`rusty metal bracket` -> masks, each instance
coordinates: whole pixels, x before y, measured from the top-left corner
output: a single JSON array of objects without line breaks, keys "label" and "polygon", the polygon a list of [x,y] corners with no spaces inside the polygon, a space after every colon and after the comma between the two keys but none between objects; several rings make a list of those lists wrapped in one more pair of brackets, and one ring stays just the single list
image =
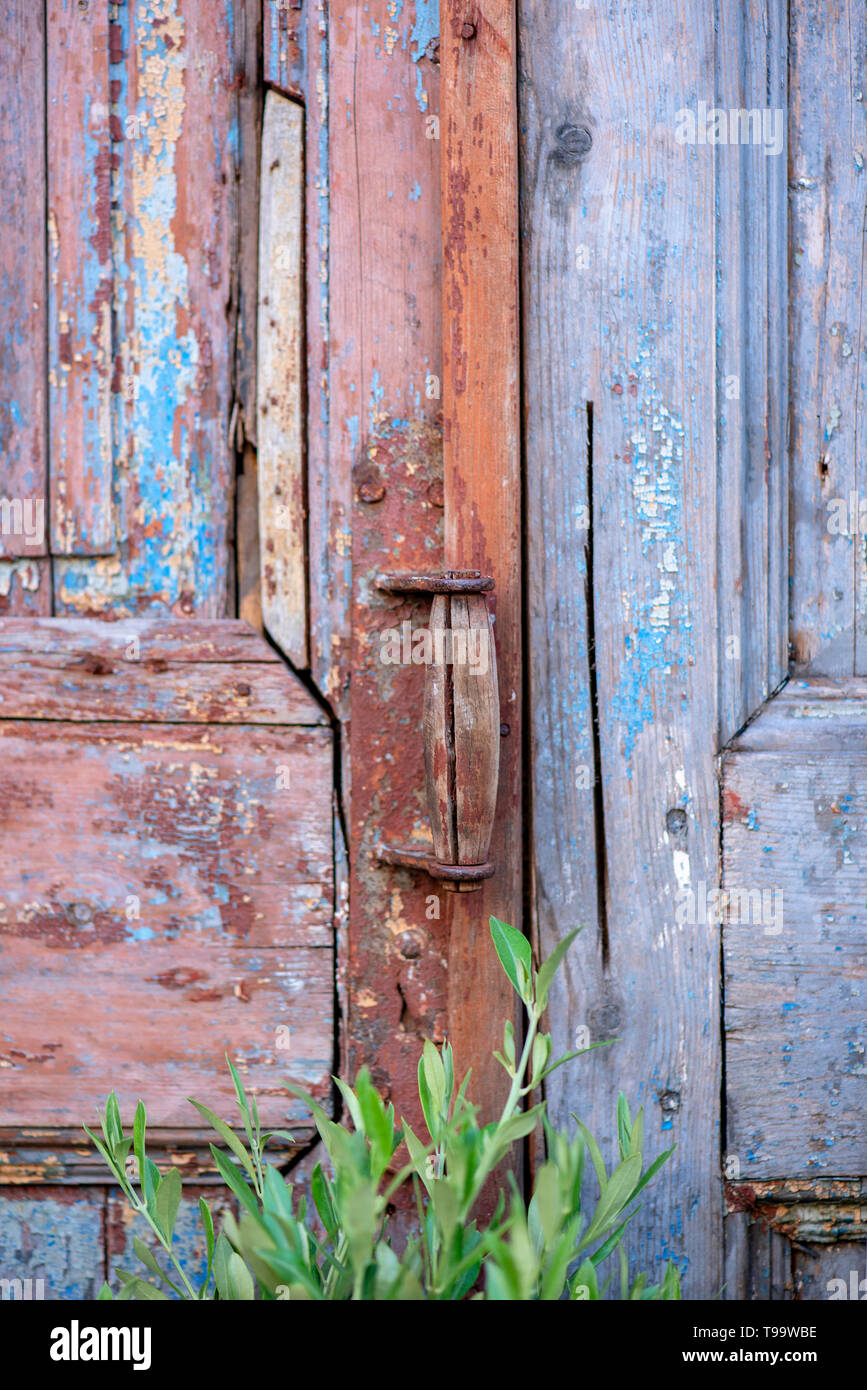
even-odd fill
[{"label": "rusty metal bracket", "polygon": [[480,594],[492,591],[494,587],[493,577],[483,575],[477,570],[461,571],[447,571],[435,573],[384,573],[377,576],[377,587],[383,591],[398,594],[418,593],[437,594]]},{"label": "rusty metal bracket", "polygon": [[376,586],[388,593],[431,595],[424,697],[423,732],[427,800],[434,852],[379,844],[376,853],[377,863],[425,871],[451,891],[473,891],[496,871],[488,856],[496,807],[499,766],[500,715],[493,624],[485,595],[494,588],[494,579],[475,570],[430,573],[380,574]]}]

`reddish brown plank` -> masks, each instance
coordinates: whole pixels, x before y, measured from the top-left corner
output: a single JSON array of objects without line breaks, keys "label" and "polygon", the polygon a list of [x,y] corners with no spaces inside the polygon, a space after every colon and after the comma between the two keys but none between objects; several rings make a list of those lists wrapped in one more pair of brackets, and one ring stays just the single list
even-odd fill
[{"label": "reddish brown plank", "polygon": [[163,947],[122,944],[69,950],[14,937],[5,939],[2,963],[4,1010],[0,1048],[3,1082],[0,1104],[1,1125],[71,1126],[82,1121],[96,1122],[109,1090],[116,1090],[123,1112],[131,1118],[137,1099],[146,1098],[149,1121],[156,1127],[201,1130],[201,1122],[186,1097],[201,1098],[226,1119],[236,1120],[233,1085],[224,1060],[227,1051],[236,1063],[251,1094],[257,1095],[264,1124],[287,1124],[308,1119],[307,1107],[282,1089],[286,1079],[324,1098],[330,1087],[332,962],[330,950],[276,949],[265,953],[178,943]]},{"label": "reddish brown plank", "polygon": [[56,944],[170,941],[187,932],[208,942],[268,945],[326,944],[332,879],[331,790],[331,735],[323,729],[240,726],[88,725],[0,722],[0,830],[4,861],[0,932]]},{"label": "reddish brown plank", "polygon": [[327,718],[294,674],[277,664],[229,663],[224,666],[183,661],[107,659],[89,654],[79,657],[51,655],[21,657],[0,652],[0,710],[5,719],[71,720],[86,723],[97,721],[303,725],[326,724]]},{"label": "reddish brown plank", "polygon": [[[0,506],[8,501],[13,511],[0,513],[0,555],[33,557],[46,554],[46,494],[45,381],[46,318],[45,229],[45,151],[43,122],[33,119],[33,99],[44,87],[44,8],[27,0],[16,0],[6,8],[0,58],[0,184],[4,191],[4,233],[0,247],[0,455],[3,467]],[[23,509],[18,526],[15,503]]]},{"label": "reddish brown plank", "polygon": [[49,398],[51,549],[57,555],[101,555],[113,550],[111,394],[112,348],[111,154],[109,92],[108,5],[81,5],[75,0],[47,0],[46,109],[50,279],[49,302]]},{"label": "reddish brown plank", "polygon": [[[349,738],[351,905],[347,970],[347,1068],[352,1075],[363,1062],[413,1124],[417,1105],[417,1063],[423,1037],[442,1040],[445,1022],[444,913],[436,887],[423,875],[375,866],[377,842],[431,844],[425,804],[422,730],[423,668],[389,666],[380,661],[381,632],[412,616],[419,628],[427,622],[429,601],[404,602],[377,591],[374,578],[382,570],[430,569],[441,562],[439,401],[434,386],[440,370],[440,215],[438,142],[428,138],[428,115],[437,105],[437,71],[418,43],[418,14],[386,3],[342,0],[330,12],[329,57],[331,232],[329,259],[330,407],[330,466],[341,480],[353,474],[351,561],[353,590],[352,715]],[[312,541],[311,591],[315,593],[321,566],[332,573],[335,595],[345,581],[349,541],[342,493],[320,500],[319,542]],[[326,625],[313,640],[326,642],[320,658],[332,670],[342,639],[339,627]],[[326,549],[325,519],[335,540]]]},{"label": "reddish brown plank", "polygon": [[507,1078],[491,1053],[500,1045],[504,1020],[513,1010],[512,992],[494,955],[487,930],[490,913],[521,927],[521,614],[520,445],[518,399],[518,229],[515,64],[515,12],[512,0],[485,0],[469,13],[461,0],[446,0],[442,10],[440,49],[442,69],[443,367],[445,551],[448,568],[476,568],[495,577],[494,611],[503,734],[497,814],[491,851],[498,873],[477,892],[452,895],[449,964],[449,1029],[460,1073],[473,1065],[475,1098],[489,1119],[507,1088]]},{"label": "reddish brown plank", "polygon": [[109,660],[134,659],[137,652],[142,661],[174,661],[216,663],[234,662],[280,664],[280,658],[261,636],[243,621],[225,620],[199,620],[133,619],[108,623],[95,619],[21,619],[13,617],[0,620],[0,652],[39,655],[82,657],[89,655]]}]

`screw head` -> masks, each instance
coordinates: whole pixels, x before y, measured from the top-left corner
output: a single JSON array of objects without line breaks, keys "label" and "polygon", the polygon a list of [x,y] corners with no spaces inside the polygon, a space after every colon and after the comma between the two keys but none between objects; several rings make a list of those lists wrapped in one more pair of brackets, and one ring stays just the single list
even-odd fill
[{"label": "screw head", "polygon": [[444,490],[443,481],[437,478],[430,483],[427,489],[427,496],[431,505],[440,508],[444,508]]},{"label": "screw head", "polygon": [[358,496],[361,501],[368,503],[374,503],[382,500],[385,494],[385,487],[379,474],[373,473],[361,481],[358,487]]},{"label": "screw head", "polygon": [[461,30],[461,37],[466,40],[472,40],[476,35],[476,25],[473,23],[468,21],[463,24]]}]

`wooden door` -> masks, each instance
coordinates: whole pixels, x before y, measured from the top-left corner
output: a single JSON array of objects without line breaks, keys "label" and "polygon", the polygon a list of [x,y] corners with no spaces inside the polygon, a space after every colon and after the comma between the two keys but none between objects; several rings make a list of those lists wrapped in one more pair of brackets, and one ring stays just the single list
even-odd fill
[{"label": "wooden door", "polygon": [[525,403],[533,783],[533,910],[544,952],[578,922],[587,924],[550,1005],[559,1046],[617,1036],[621,1041],[553,1077],[548,1099],[559,1121],[575,1110],[609,1136],[618,1089],[646,1107],[649,1144],[678,1147],[630,1229],[640,1265],[676,1260],[686,1298],[846,1298],[862,1278],[867,1130],[865,1115],[864,679],[863,488],[864,65],[867,40],[863,5],[834,3],[603,6],[529,2],[520,11]]},{"label": "wooden door", "polygon": [[[298,472],[301,435],[285,435],[275,460],[272,425],[264,426],[263,473],[269,488],[260,583],[256,505],[256,286],[261,39],[258,4],[203,6],[190,0],[50,0],[46,7],[17,2],[5,17],[0,59],[0,166],[7,200],[2,260],[0,668],[0,1264],[8,1277],[44,1278],[49,1297],[93,1295],[132,1237],[81,1128],[115,1087],[126,1120],[144,1096],[157,1152],[207,1183],[214,1170],[189,1094],[234,1119],[224,1054],[235,1057],[271,1123],[294,1132],[286,1157],[310,1138],[309,1114],[281,1089],[287,1075],[327,1099],[333,1062],[334,924],[333,737],[328,713],[283,657],[306,666],[304,576],[292,562],[299,529],[292,509],[278,550],[267,527],[271,497]],[[287,343],[276,350],[265,324],[268,420],[291,419],[303,386],[290,313]],[[299,319],[304,296],[284,247],[265,227],[264,263]],[[302,159],[295,115],[275,137],[297,183]],[[303,210],[289,201],[280,232],[300,249]]]}]

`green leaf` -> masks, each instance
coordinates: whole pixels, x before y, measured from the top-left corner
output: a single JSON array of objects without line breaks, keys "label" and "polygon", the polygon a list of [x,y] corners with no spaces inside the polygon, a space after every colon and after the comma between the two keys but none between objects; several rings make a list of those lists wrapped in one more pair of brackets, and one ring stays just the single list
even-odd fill
[{"label": "green leaf", "polygon": [[123,1140],[123,1133],[116,1093],[112,1091],[107,1099],[103,1124],[103,1130],[108,1147],[113,1150],[115,1145]]},{"label": "green leaf", "polygon": [[369,1141],[371,1150],[371,1166],[375,1176],[380,1177],[387,1167],[395,1148],[393,1126],[382,1100],[372,1083],[366,1068],[362,1068],[357,1078],[356,1090],[363,1121],[363,1129]]},{"label": "green leaf", "polygon": [[214,1145],[210,1145],[211,1152],[218,1170],[229,1188],[239,1199],[244,1206],[254,1215],[258,1215],[259,1209],[255,1195],[249,1186],[244,1180],[238,1168]]},{"label": "green leaf", "polygon": [[167,1241],[171,1243],[182,1193],[182,1181],[180,1171],[172,1167],[163,1177],[156,1196],[156,1220]]},{"label": "green leaf", "polygon": [[248,1173],[255,1186],[256,1176],[254,1165],[251,1158],[243,1144],[228,1124],[223,1121],[212,1111],[192,1098],[187,1098],[191,1103],[216,1131],[239,1160]]},{"label": "green leaf", "polygon": [[[151,1216],[155,1216],[156,1210],[156,1197],[161,1181],[161,1176],[156,1164],[146,1156],[143,1186],[144,1197],[147,1209]],[[140,1182],[142,1176],[140,1172]]]},{"label": "green leaf", "polygon": [[641,1170],[641,1158],[637,1155],[625,1159],[613,1172],[601,1196],[589,1225],[582,1238],[579,1249],[584,1249],[608,1229],[618,1217],[630,1200],[636,1180]]},{"label": "green leaf", "polygon": [[560,940],[552,952],[540,966],[536,979],[536,1008],[541,1012],[546,1005],[549,989],[558,968],[572,943],[583,928],[579,927]]},{"label": "green leaf", "polygon": [[330,1239],[336,1244],[338,1231],[338,1223],[334,1207],[331,1187],[322,1170],[321,1163],[317,1163],[313,1171],[311,1182],[311,1195],[323,1226]]},{"label": "green leaf", "polygon": [[245,1263],[239,1254],[233,1251],[228,1257],[227,1266],[227,1278],[228,1286],[232,1290],[231,1297],[238,1301],[253,1301],[255,1297],[255,1285],[252,1277]]},{"label": "green leaf", "polygon": [[572,1117],[577,1122],[590,1154],[599,1184],[601,1193],[604,1193],[608,1180],[603,1159],[597,1143],[584,1123],[577,1118],[572,1111]]},{"label": "green leaf", "polygon": [[146,1111],[143,1103],[140,1099],[135,1110],[133,1133],[133,1144],[139,1179],[139,1184],[143,1187],[143,1176],[145,1169],[146,1130]]},{"label": "green leaf", "polygon": [[527,980],[532,978],[532,954],[529,942],[523,934],[495,917],[490,916],[490,931],[497,955],[504,970],[517,993],[526,1001],[527,997],[526,992],[522,992],[518,968],[518,962],[523,964]]},{"label": "green leaf", "polygon": [[339,1078],[334,1079],[346,1105],[356,1131],[363,1132],[364,1126],[361,1109],[357,1098],[351,1087],[344,1081]]},{"label": "green leaf", "polygon": [[97,1301],[114,1301],[114,1296],[110,1287],[107,1282],[103,1282],[102,1286],[97,1296]]},{"label": "green leaf", "polygon": [[200,1292],[200,1298],[203,1297],[210,1281],[212,1271],[215,1245],[214,1227],[212,1214],[204,1197],[200,1196],[198,1204],[206,1239],[207,1253],[207,1268],[204,1283]]}]

